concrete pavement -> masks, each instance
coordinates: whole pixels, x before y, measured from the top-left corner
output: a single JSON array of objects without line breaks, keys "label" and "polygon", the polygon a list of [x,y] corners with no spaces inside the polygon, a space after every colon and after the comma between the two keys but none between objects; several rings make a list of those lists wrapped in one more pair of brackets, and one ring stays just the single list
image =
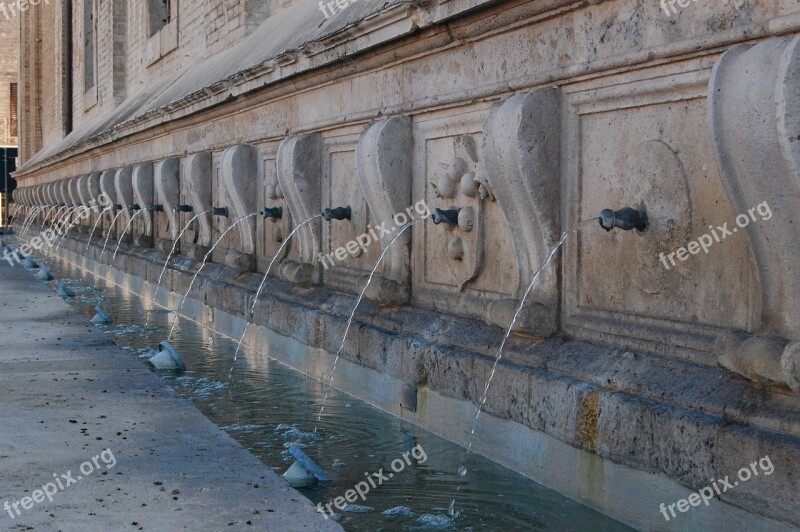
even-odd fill
[{"label": "concrete pavement", "polygon": [[114,344],[25,269],[0,260],[0,506],[0,529],[69,530],[340,530],[338,524],[322,519],[310,502],[204,416],[163,381]]}]

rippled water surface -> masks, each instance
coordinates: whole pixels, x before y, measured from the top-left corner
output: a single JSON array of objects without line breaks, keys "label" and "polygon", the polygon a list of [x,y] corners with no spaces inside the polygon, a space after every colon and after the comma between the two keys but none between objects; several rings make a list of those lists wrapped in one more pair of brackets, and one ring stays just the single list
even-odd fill
[{"label": "rippled water surface", "polygon": [[[322,420],[317,423],[324,385],[263,355],[244,351],[232,368],[235,342],[188,320],[180,320],[172,341],[189,369],[181,375],[162,375],[183,395],[191,400],[203,413],[281,475],[292,463],[286,447],[295,443],[322,466],[332,478],[331,484],[301,491],[315,503],[326,504],[363,480],[365,473],[389,472],[391,462],[419,444],[428,458],[415,462],[376,488],[337,517],[346,530],[625,530],[629,528],[484,458],[471,455],[467,462],[469,473],[463,478],[456,473],[464,458],[464,449],[338,391],[330,392]],[[69,302],[88,318],[98,303],[114,320],[114,324],[103,328],[105,335],[144,362],[167,335],[174,315],[163,309],[147,310],[138,296],[66,262],[45,259],[56,275],[77,294]],[[460,484],[454,519],[448,515],[448,507]]]}]

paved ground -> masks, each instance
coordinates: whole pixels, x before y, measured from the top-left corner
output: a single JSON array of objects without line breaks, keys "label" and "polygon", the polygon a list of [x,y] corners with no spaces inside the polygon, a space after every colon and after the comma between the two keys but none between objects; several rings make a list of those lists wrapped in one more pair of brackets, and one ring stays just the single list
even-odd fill
[{"label": "paved ground", "polygon": [[0,259],[0,506],[0,530],[281,530],[338,530],[339,526],[318,515],[309,501],[287,486],[283,480],[211,422],[159,378],[111,342],[21,266],[12,267]]}]

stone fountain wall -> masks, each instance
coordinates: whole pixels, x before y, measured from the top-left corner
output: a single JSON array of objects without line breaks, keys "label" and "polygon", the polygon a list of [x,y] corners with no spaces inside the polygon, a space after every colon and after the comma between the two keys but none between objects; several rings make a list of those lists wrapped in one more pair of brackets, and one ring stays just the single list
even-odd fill
[{"label": "stone fountain wall", "polygon": [[[685,14],[664,15],[657,3],[599,2],[510,3],[463,15],[473,4],[451,1],[424,7],[396,5],[370,24],[276,57],[264,70],[226,79],[222,85],[119,123],[111,133],[91,135],[22,166],[15,200],[23,206],[77,204],[103,191],[123,210],[112,228],[113,212],[106,212],[97,234],[119,239],[136,204],[145,211],[133,223],[113,266],[155,283],[175,238],[193,215],[227,206],[230,218],[201,214],[177,244],[177,258],[163,285],[180,294],[213,244],[234,220],[267,207],[282,207],[282,220],[250,218],[218,245],[191,296],[213,308],[244,317],[310,347],[335,353],[355,296],[393,235],[384,235],[365,249],[355,248],[330,268],[319,260],[412,208],[461,209],[457,225],[418,223],[388,249],[343,355],[349,361],[404,382],[414,394],[427,390],[477,404],[505,328],[537,270],[561,235],[608,208],[645,206],[651,224],[646,232],[605,232],[595,224],[572,237],[529,294],[488,399],[487,412],[618,463],[669,477],[694,490],[769,453],[786,482],[754,483],[722,495],[723,500],[759,514],[800,524],[791,496],[800,482],[800,235],[800,21],[797,6],[780,0],[721,6],[692,3]],[[330,207],[351,206],[351,221],[311,221],[284,249],[252,317],[249,312],[261,275],[294,226]],[[64,248],[82,254],[95,218],[73,231]],[[344,65],[329,57],[340,46],[350,46],[355,60]],[[398,413],[413,414],[424,407],[408,404],[406,391],[397,398]],[[98,244],[86,252],[93,262],[110,263]],[[713,239],[707,253],[695,243],[705,234]],[[738,228],[736,218],[751,211],[749,226]],[[175,205],[191,205],[193,212],[176,213]]]}]

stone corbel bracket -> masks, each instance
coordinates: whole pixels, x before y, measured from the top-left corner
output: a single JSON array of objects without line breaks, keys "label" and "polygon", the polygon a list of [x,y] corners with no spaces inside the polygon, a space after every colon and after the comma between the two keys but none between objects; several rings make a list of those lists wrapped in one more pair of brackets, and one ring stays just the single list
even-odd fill
[{"label": "stone corbel bracket", "polygon": [[[560,118],[558,89],[544,88],[515,96],[493,106],[484,127],[483,155],[486,174],[509,227],[518,265],[518,274],[514,298],[495,302],[489,309],[488,321],[506,328],[535,274],[560,238]],[[554,263],[541,273],[529,297],[518,322],[520,328],[541,336],[548,336],[556,332],[558,325],[558,264]]]},{"label": "stone corbel bracket", "polygon": [[[78,190],[78,184],[79,178],[75,177],[68,180],[67,185],[67,190],[69,198],[69,202],[68,203],[74,207],[78,207],[82,204]],[[71,216],[68,218],[71,224],[66,227],[70,227],[72,223],[80,223],[81,219],[80,216],[83,210],[78,208],[73,208]]]},{"label": "stone corbel bracket", "polygon": [[[292,219],[291,226],[295,226],[321,213],[321,184],[323,143],[320,133],[311,134],[286,138],[280,145],[277,154],[277,171],[278,181]],[[298,261],[286,260],[281,264],[281,274],[284,279],[300,285],[309,285],[318,283],[320,279],[320,270],[316,262],[320,251],[321,219],[317,219],[305,225],[294,235],[293,248],[297,249]]]},{"label": "stone corbel bracket", "polygon": [[[90,195],[89,188],[89,175],[78,177],[76,184],[78,199],[81,205],[85,206],[88,208],[95,204],[91,202],[94,198]],[[81,232],[88,232],[90,228],[94,225],[93,222],[97,213],[97,209],[90,209],[87,216],[84,217],[79,228]]]},{"label": "stone corbel bracket", "polygon": [[[223,154],[220,165],[221,182],[231,202],[230,208],[231,216],[230,223],[257,211],[257,186],[259,182],[258,175],[258,151],[255,147],[247,145],[236,145],[228,148]],[[252,217],[239,223],[238,232],[240,241],[239,250],[228,250],[225,261],[228,266],[241,270],[255,270],[255,235],[256,219]]]},{"label": "stone corbel bracket", "polygon": [[64,179],[55,183],[55,191],[59,204],[64,206],[56,210],[56,215],[53,222],[58,224],[58,230],[63,231],[69,217],[69,206],[71,202],[69,195],[68,184],[68,180]]},{"label": "stone corbel bracket", "polygon": [[[797,340],[800,329],[800,251],[798,227],[800,223],[800,79],[800,36],[767,39],[755,45],[736,45],[723,54],[715,66],[709,88],[709,124],[720,171],[729,198],[737,213],[744,214],[756,209],[761,219],[743,230],[749,240],[754,270],[760,283],[761,293],[752,316],[753,327],[762,333]],[[749,350],[737,357],[730,357],[718,352],[718,362],[726,368],[751,378],[754,373],[751,367],[765,363],[764,358],[776,358],[765,353]],[[769,378],[797,388],[795,377],[771,371]]]},{"label": "stone corbel bracket", "polygon": [[127,226],[131,216],[129,205],[133,204],[134,197],[132,181],[133,167],[127,166],[117,170],[114,180],[114,184],[116,192],[117,203],[121,205],[123,213],[119,218],[118,227],[120,230],[118,240],[130,243],[132,240],[130,233],[122,234]]},{"label": "stone corbel bracket", "polygon": [[80,178],[76,177],[72,178],[68,181],[68,191],[70,199],[70,205],[77,206],[82,204],[78,189],[78,183]]},{"label": "stone corbel bracket", "polygon": [[[402,213],[411,203],[412,168],[410,154],[413,148],[411,118],[403,116],[384,119],[371,124],[364,129],[356,149],[357,174],[365,198],[375,222],[380,223],[385,220],[391,220],[396,213]],[[410,251],[411,233],[408,229],[386,252],[382,278],[374,279],[367,296],[384,304],[406,304],[410,298]],[[395,234],[381,236],[381,245],[383,249],[394,239]]]},{"label": "stone corbel bracket", "polygon": [[[175,240],[178,236],[181,229],[178,225],[178,215],[174,207],[180,203],[180,182],[179,178],[180,162],[178,158],[170,158],[157,162],[154,168],[154,181],[155,197],[153,201],[162,206],[162,211],[153,215],[155,224],[160,227],[161,222],[155,220],[166,220],[168,228],[169,239],[159,239],[156,246],[162,251],[169,253]],[[154,240],[158,236],[154,230],[153,234]]]},{"label": "stone corbel bracket", "polygon": [[[202,152],[188,156],[185,162],[185,178],[183,183],[188,203],[194,208],[193,212],[185,214],[190,219],[198,214],[210,211],[212,200],[212,176],[213,164],[211,152]],[[212,236],[210,220],[210,213],[198,217],[196,221],[197,226],[194,241],[190,243],[182,242],[182,248],[187,256],[195,260],[201,260],[210,249]]]},{"label": "stone corbel bracket", "polygon": [[154,203],[154,171],[152,163],[145,163],[136,166],[133,171],[132,184],[134,199],[134,203],[138,204],[141,210],[135,225],[139,225],[139,218],[141,222],[142,229],[138,234],[134,235],[134,244],[140,247],[152,247],[153,243],[153,226],[152,213],[148,210],[148,206]]},{"label": "stone corbel bracket", "polygon": [[[113,204],[117,204],[117,197],[115,185],[115,171],[111,170],[101,172],[99,182],[101,193]],[[105,214],[102,224],[107,232],[113,232],[115,228],[111,227],[111,223],[116,215],[115,209],[110,209]]]}]

